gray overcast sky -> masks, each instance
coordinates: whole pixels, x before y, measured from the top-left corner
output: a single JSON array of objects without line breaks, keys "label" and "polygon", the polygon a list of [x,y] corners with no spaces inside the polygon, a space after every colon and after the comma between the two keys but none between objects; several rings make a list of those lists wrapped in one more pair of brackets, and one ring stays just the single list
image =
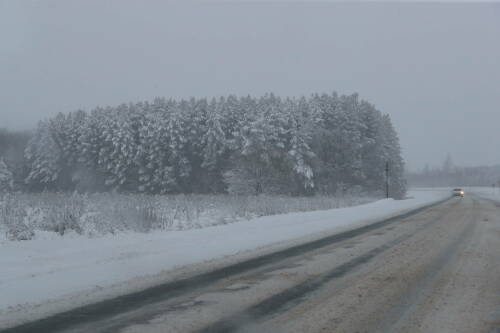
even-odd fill
[{"label": "gray overcast sky", "polygon": [[399,133],[406,160],[411,168],[421,168],[426,162],[438,166],[449,151],[457,164],[468,165],[500,163],[500,3],[473,4],[319,3],[196,3],[184,4],[161,1],[62,1],[38,1],[0,0],[0,127],[22,129],[34,127],[37,121],[58,112],[151,99],[156,96],[175,97],[262,94],[269,91],[284,96],[298,96],[318,92],[359,93],[361,97],[373,103],[382,111],[390,114]]}]

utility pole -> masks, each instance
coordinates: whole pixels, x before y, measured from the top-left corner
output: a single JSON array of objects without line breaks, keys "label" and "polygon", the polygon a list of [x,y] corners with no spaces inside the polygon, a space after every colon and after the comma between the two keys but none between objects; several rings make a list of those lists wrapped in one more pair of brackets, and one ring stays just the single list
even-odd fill
[{"label": "utility pole", "polygon": [[389,161],[387,161],[386,164],[385,168],[386,178],[386,198],[389,198]]}]

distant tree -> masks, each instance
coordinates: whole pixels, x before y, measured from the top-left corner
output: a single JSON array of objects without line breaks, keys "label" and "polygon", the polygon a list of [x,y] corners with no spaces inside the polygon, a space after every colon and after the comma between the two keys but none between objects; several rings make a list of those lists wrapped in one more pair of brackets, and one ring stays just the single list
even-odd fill
[{"label": "distant tree", "polygon": [[27,160],[31,166],[30,171],[26,179],[26,183],[33,189],[41,190],[44,189],[57,189],[59,177],[62,173],[63,159],[63,153],[54,138],[52,126],[53,122],[47,121],[41,121],[38,126],[37,130],[35,134],[28,144],[25,152]]},{"label": "distant tree", "polygon": [[0,193],[3,193],[11,191],[13,189],[14,181],[12,172],[9,170],[3,159],[0,159]]},{"label": "distant tree", "polygon": [[452,158],[450,153],[448,153],[443,163],[442,169],[443,173],[448,174],[453,170],[454,166]]},{"label": "distant tree", "polygon": [[0,156],[4,161],[8,168],[13,174],[14,189],[22,189],[24,186],[24,180],[28,173],[28,164],[25,159],[24,155],[24,151],[31,137],[31,132],[23,131],[13,131],[5,129],[0,129]]}]

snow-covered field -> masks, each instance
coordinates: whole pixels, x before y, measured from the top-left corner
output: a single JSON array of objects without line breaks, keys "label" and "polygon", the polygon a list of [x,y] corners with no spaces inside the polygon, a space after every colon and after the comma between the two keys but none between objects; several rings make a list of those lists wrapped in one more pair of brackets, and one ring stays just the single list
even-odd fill
[{"label": "snow-covered field", "polygon": [[125,232],[148,232],[156,230],[168,231],[201,228],[214,225],[231,223],[258,217],[294,212],[321,210],[353,206],[377,200],[373,197],[348,193],[334,197],[329,196],[296,197],[263,195],[255,196],[205,195],[151,195],[104,193],[89,194],[47,193],[14,193],[0,195],[0,242],[37,239],[54,236],[50,233],[56,233],[65,237],[83,236],[94,237]]},{"label": "snow-covered field", "polygon": [[449,196],[449,190],[411,190],[408,199],[398,201],[387,199],[353,207],[261,217],[229,224],[222,224],[204,228],[166,232],[159,230],[148,233],[126,232],[94,238],[83,237],[75,234],[61,237],[54,233],[30,241],[2,242],[0,246],[0,328],[9,326],[24,320],[30,320],[74,307],[148,287],[171,279],[216,267],[295,244],[363,225],[432,203]]}]

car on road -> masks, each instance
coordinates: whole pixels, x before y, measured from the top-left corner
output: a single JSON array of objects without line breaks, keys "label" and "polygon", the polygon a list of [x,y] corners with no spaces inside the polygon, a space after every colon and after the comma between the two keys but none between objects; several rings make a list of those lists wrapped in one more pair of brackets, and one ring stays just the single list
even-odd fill
[{"label": "car on road", "polygon": [[453,188],[452,194],[453,192],[453,196],[457,196],[464,197],[465,193],[463,189],[459,188],[455,188],[454,190]]}]

